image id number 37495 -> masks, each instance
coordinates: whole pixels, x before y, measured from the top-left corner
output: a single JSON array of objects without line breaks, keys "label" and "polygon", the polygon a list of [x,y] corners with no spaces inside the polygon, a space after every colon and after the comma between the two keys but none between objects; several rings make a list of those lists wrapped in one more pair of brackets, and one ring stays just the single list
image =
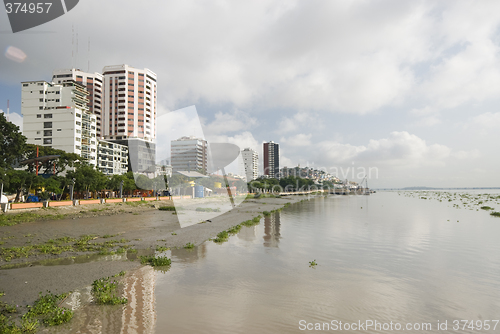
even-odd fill
[{"label": "image id number 37495", "polygon": [[5,3],[6,9],[7,14],[14,13],[45,13],[43,12],[48,13],[52,4],[53,3],[28,3],[24,2],[26,3]]}]

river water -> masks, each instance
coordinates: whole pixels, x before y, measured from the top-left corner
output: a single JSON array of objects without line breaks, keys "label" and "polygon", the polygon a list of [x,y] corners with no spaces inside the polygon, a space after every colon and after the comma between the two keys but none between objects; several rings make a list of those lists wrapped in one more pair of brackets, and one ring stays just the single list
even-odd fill
[{"label": "river water", "polygon": [[[477,206],[467,206],[463,200],[424,199],[395,192],[381,192],[368,196],[338,196],[317,198],[295,204],[262,220],[259,226],[244,228],[223,245],[208,241],[193,250],[173,250],[168,252],[174,263],[169,271],[155,273],[155,333],[294,333],[309,328],[335,329],[346,323],[365,333],[385,332],[391,322],[416,333],[426,328],[437,333],[439,323],[443,332],[463,332],[492,332],[500,316],[500,218],[493,217]],[[456,320],[468,320],[466,327]],[[310,267],[309,262],[314,260],[318,266]],[[500,331],[500,323],[495,330]]]}]

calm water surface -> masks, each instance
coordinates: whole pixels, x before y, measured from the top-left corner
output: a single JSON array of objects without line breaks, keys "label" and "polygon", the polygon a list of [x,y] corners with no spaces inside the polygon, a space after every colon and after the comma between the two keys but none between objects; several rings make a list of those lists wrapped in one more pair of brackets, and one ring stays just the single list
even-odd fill
[{"label": "calm water surface", "polygon": [[[222,245],[208,242],[192,250],[172,250],[173,265],[168,272],[155,272],[155,293],[156,333],[287,333],[300,332],[299,321],[303,320],[308,323],[339,321],[351,323],[370,319],[382,323],[432,323],[432,332],[437,331],[437,322],[448,321],[448,332],[482,332],[478,329],[453,331],[453,320],[491,320],[500,318],[500,218],[491,217],[485,210],[454,209],[450,203],[401,196],[394,192],[383,192],[368,196],[339,196],[314,199],[293,205],[263,220],[259,226],[242,228],[241,232]],[[319,263],[314,269],[308,266],[312,259]],[[372,328],[363,332],[382,332]]]}]

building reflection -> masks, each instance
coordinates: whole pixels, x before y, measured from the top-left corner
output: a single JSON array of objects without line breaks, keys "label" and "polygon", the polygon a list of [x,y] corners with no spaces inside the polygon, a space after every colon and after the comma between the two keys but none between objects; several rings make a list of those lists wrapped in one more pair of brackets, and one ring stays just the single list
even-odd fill
[{"label": "building reflection", "polygon": [[192,249],[183,249],[185,248],[177,249],[172,249],[171,251],[172,257],[176,257],[177,260],[181,262],[192,263],[196,262],[198,260],[206,257],[207,249],[206,243],[204,243]]},{"label": "building reflection", "polygon": [[124,278],[122,282],[123,290],[122,296],[128,299],[127,305],[112,307],[105,305],[97,305],[92,302],[90,287],[84,289],[76,292],[71,295],[63,306],[76,310],[73,318],[70,323],[55,327],[51,333],[111,334],[137,334],[141,333],[150,334],[154,333],[156,322],[155,297],[155,285],[156,277],[154,269],[149,266],[145,266],[135,271],[132,275]]},{"label": "building reflection", "polygon": [[279,241],[281,237],[280,231],[281,223],[280,224],[281,212],[277,211],[269,215],[264,217],[264,235],[263,237],[264,241],[263,245],[266,247],[279,247]]},{"label": "building reflection", "polygon": [[243,227],[237,235],[238,239],[246,241],[253,241],[257,238],[256,237],[257,226],[252,226],[250,227]]}]

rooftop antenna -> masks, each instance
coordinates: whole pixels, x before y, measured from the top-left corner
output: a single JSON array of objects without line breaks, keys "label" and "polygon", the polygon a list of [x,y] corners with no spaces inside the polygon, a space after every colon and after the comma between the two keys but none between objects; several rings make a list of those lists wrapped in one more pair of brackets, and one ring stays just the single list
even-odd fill
[{"label": "rooftop antenna", "polygon": [[72,68],[75,68],[74,55],[74,36],[75,38],[74,31],[74,25],[72,25],[72,47],[71,51],[72,55]]},{"label": "rooftop antenna", "polygon": [[90,72],[90,37],[88,37],[88,68],[87,72]]}]

